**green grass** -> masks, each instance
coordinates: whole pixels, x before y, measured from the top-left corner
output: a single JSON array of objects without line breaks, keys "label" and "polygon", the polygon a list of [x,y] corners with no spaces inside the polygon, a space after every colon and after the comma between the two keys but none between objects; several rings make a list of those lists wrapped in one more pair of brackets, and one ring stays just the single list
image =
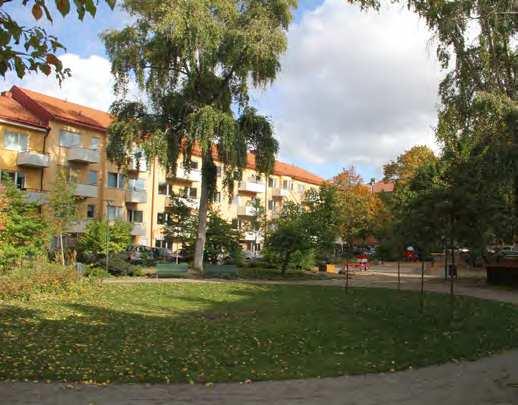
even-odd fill
[{"label": "green grass", "polygon": [[447,296],[427,294],[424,315],[419,312],[419,297],[417,293],[378,289],[352,289],[347,296],[342,289],[332,287],[229,284],[161,284],[103,285],[73,296],[43,296],[28,302],[0,302],[0,380],[49,380],[95,382],[208,382],[298,378],[398,370],[445,362],[452,359],[473,359],[518,345],[518,309],[512,305],[458,297],[453,318]]}]

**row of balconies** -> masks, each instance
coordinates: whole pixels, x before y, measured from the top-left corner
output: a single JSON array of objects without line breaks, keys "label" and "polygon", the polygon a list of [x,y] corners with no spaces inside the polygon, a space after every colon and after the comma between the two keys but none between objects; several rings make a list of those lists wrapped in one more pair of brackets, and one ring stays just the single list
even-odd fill
[{"label": "row of balconies", "polygon": [[[27,167],[46,168],[50,166],[50,158],[48,154],[44,154],[32,151],[25,151],[23,152],[19,152],[17,158],[17,166]],[[95,164],[100,162],[100,154],[98,150],[79,147],[73,147],[68,149],[67,156],[67,160],[71,162],[89,164]]]},{"label": "row of balconies", "polygon": [[[84,233],[88,224],[90,220],[80,220],[75,222],[68,228],[68,232],[73,233]],[[141,223],[133,223],[132,225],[131,236],[142,236],[140,237],[146,236],[146,230],[145,226]]]}]

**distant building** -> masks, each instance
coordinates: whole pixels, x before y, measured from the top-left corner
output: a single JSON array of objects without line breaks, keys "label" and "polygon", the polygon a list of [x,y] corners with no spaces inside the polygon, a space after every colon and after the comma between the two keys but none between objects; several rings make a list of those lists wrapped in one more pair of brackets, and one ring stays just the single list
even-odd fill
[{"label": "distant building", "polygon": [[[130,167],[123,171],[108,160],[106,152],[107,140],[107,130],[113,118],[107,113],[26,89],[13,86],[10,91],[2,93],[0,97],[0,183],[6,176],[44,211],[48,201],[48,192],[52,189],[58,170],[64,170],[69,180],[75,183],[79,219],[69,231],[74,234],[83,233],[89,220],[105,218],[109,220],[124,219],[132,224],[133,244],[180,249],[178,244],[166,239],[164,230],[171,193],[180,196],[189,208],[196,209],[200,205],[201,159],[199,150],[194,150],[191,165],[192,171],[184,169],[180,155],[177,173],[173,176],[155,160],[148,163],[136,149]],[[241,242],[244,249],[255,251],[261,250],[262,236],[247,232],[247,224],[254,215],[253,201],[257,199],[265,209],[268,219],[277,216],[286,201],[301,202],[307,190],[319,187],[324,180],[320,177],[293,165],[276,161],[271,175],[267,179],[256,171],[255,155],[249,152],[242,180],[236,183],[234,194],[229,197],[223,184],[223,164],[216,159],[218,173],[216,201],[213,205],[225,219],[234,223],[237,228],[244,230]]]},{"label": "distant building", "polygon": [[371,187],[371,191],[374,193],[381,193],[383,192],[388,193],[392,193],[394,190],[394,186],[395,186],[393,182],[378,181],[378,182],[372,184]]}]

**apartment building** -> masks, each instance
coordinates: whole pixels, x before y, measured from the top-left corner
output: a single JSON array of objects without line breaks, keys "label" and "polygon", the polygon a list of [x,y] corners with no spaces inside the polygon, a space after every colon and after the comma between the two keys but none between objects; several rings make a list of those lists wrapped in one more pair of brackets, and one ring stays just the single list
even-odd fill
[{"label": "apartment building", "polygon": [[[18,87],[14,86],[0,96],[0,178],[9,176],[18,187],[27,193],[27,198],[39,204],[44,214],[48,194],[59,170],[64,170],[68,177],[75,182],[79,219],[69,231],[76,234],[83,232],[89,220],[104,218],[128,220],[132,225],[133,244],[166,247],[176,250],[180,246],[164,237],[163,227],[167,219],[167,207],[171,200],[169,196],[173,193],[180,196],[193,211],[199,206],[201,175],[201,158],[196,150],[193,154],[192,171],[187,171],[180,163],[175,177],[156,161],[146,162],[139,150],[135,151],[130,167],[122,170],[108,160],[106,154],[107,138],[106,131],[112,120],[108,113]],[[236,182],[234,194],[229,196],[222,184],[222,166],[218,161],[218,193],[214,207],[222,216],[242,229],[248,229],[245,225],[254,215],[253,201],[257,199],[266,210],[267,217],[271,218],[278,214],[285,201],[300,201],[308,189],[319,187],[323,179],[301,168],[277,161],[272,174],[266,179],[255,171],[255,155],[249,153],[242,181]],[[263,236],[244,231],[242,245],[246,250],[260,250]]]}]

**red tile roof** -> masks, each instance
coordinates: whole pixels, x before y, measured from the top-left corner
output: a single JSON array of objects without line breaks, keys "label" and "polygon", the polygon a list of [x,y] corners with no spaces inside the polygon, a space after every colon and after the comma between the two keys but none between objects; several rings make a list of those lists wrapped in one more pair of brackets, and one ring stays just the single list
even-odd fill
[{"label": "red tile roof", "polygon": [[[26,108],[46,122],[52,119],[75,125],[83,126],[92,129],[104,132],[112,122],[112,118],[109,113],[94,109],[53,97],[27,89],[13,86],[10,91],[15,99]],[[305,170],[296,166],[278,161],[276,161],[273,173],[276,175],[293,177],[293,179],[312,184],[319,185],[323,183],[324,179]],[[249,153],[247,159],[247,167],[255,170],[255,157],[253,153]],[[193,153],[198,156],[200,151],[194,150]]]},{"label": "red tile roof", "polygon": [[87,107],[61,99],[53,97],[27,89],[13,86],[11,90],[13,97],[21,104],[39,116],[47,120],[52,119],[74,125],[78,125],[99,131],[104,132],[112,122],[111,116],[106,112]]},{"label": "red tile roof", "polygon": [[395,183],[391,182],[378,181],[372,185],[372,192],[376,193],[385,192],[393,192],[394,190],[394,184]]},{"label": "red tile roof", "polygon": [[12,94],[9,92],[3,92],[0,96],[0,119],[20,124],[33,126],[41,128],[45,128],[47,127],[46,123],[41,120],[35,115],[33,114],[12,98]]}]

